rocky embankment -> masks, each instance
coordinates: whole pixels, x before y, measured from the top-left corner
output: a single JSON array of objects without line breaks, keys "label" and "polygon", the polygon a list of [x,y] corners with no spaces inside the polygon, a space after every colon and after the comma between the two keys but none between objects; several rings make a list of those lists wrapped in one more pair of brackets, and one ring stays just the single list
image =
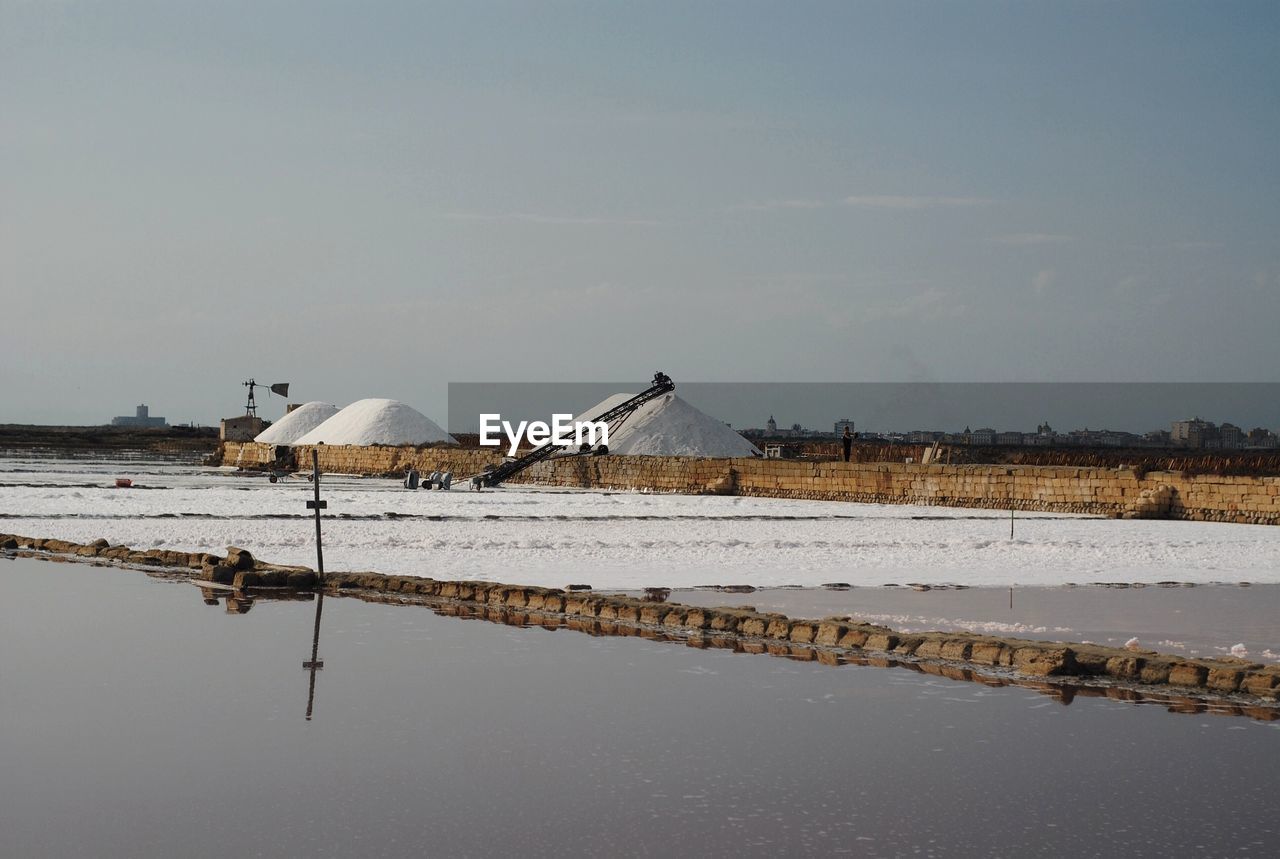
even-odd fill
[{"label": "rocky embankment", "polygon": [[754,645],[757,653],[775,646],[799,647],[831,653],[882,655],[902,661],[947,664],[1032,677],[1110,682],[1136,688],[1169,688],[1219,696],[1245,696],[1265,702],[1280,702],[1280,667],[1233,658],[1193,659],[1150,651],[1061,642],[1049,642],[958,632],[907,633],[845,617],[803,620],[747,608],[709,608],[627,596],[476,581],[457,581],[366,572],[329,572],[321,579],[310,568],[263,563],[244,549],[230,547],[226,555],[111,546],[105,539],[89,544],[0,534],[0,551],[85,558],[125,565],[183,571],[192,578],[238,589],[314,589],[359,596],[378,595],[479,606],[657,630],[676,635],[709,636]]}]

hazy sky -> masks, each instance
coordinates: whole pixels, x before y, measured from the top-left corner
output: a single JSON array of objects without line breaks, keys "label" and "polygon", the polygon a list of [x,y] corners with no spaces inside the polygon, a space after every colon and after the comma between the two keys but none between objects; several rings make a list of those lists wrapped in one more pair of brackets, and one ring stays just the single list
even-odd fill
[{"label": "hazy sky", "polygon": [[1073,380],[1276,381],[1280,298],[1280,3],[702,2],[542,3],[0,2],[0,422],[100,423],[144,401],[171,420],[209,422],[242,409],[242,379],[290,380],[300,400],[392,396],[442,416],[448,381],[646,379],[658,368],[683,381]]}]

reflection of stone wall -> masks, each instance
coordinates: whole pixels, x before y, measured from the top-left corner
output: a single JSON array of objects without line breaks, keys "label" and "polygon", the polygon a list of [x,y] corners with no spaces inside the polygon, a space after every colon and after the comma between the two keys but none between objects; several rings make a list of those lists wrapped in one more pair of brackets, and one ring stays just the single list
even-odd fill
[{"label": "reflection of stone wall", "polygon": [[[514,478],[513,483],[685,493],[721,492],[748,496],[1009,509],[1269,524],[1280,524],[1280,477],[1225,476],[1176,472],[1150,472],[1141,477],[1132,470],[1064,467],[819,462],[749,459],[717,459],[609,455],[601,457],[572,457],[541,463]],[[501,459],[498,453],[476,449],[319,446],[321,470],[332,473],[383,475],[400,473],[409,464],[424,472],[449,470],[458,481]],[[224,463],[250,469],[269,464],[274,450],[268,445],[228,443],[224,447]],[[311,448],[296,448],[298,464],[305,469],[311,462]]]}]

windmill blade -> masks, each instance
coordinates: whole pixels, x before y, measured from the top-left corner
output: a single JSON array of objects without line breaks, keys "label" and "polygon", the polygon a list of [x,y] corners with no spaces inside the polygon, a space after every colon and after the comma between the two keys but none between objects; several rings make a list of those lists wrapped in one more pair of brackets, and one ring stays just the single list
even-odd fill
[{"label": "windmill blade", "polygon": [[291,383],[275,383],[270,386],[270,391],[273,393],[286,398],[288,397],[289,385]]}]

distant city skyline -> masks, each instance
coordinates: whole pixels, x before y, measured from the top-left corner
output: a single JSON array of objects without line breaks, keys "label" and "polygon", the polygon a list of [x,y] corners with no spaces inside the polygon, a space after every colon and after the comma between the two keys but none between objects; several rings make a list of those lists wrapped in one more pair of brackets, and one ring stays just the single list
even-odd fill
[{"label": "distant city skyline", "polygon": [[[920,430],[958,431],[967,426],[1026,431],[1046,422],[1063,431],[1086,428],[1118,430],[1139,433],[1170,428],[1173,422],[1197,416],[1214,416],[1250,430],[1253,426],[1280,429],[1280,383],[735,383],[683,382],[677,378],[675,393],[708,414],[740,430],[763,427],[771,414],[783,428],[796,423],[825,431],[841,418],[853,419],[859,432],[875,433]],[[637,382],[553,383],[463,383],[449,385],[448,425],[451,432],[476,432],[471,426],[481,412],[497,412],[519,419],[546,419],[552,411],[579,413],[615,393],[641,391],[648,383]]]}]

